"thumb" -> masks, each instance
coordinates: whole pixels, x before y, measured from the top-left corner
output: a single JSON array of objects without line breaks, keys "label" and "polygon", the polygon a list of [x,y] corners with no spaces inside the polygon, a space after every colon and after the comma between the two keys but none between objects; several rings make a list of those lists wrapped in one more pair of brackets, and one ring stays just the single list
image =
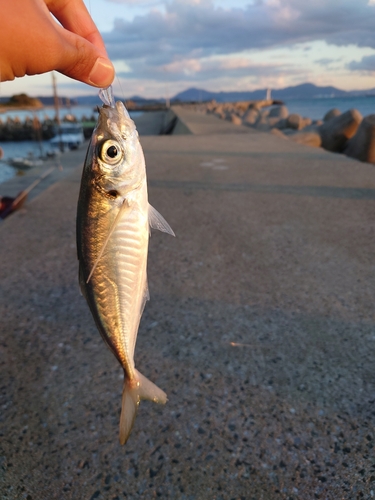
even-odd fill
[{"label": "thumb", "polygon": [[115,71],[113,65],[105,53],[84,38],[69,32],[65,31],[64,36],[66,39],[65,50],[61,51],[56,69],[60,72],[74,79],[96,87],[104,88],[110,85],[114,81]]},{"label": "thumb", "polygon": [[94,86],[102,88],[107,87],[112,84],[115,74],[114,68],[110,60],[101,56],[97,58],[93,66],[90,71],[87,83]]}]

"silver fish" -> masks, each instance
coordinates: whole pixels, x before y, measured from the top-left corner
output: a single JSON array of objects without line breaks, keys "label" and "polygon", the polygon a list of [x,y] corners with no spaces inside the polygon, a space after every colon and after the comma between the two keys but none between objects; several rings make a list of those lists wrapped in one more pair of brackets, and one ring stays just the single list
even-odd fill
[{"label": "silver fish", "polygon": [[99,331],[107,345],[124,369],[124,381],[120,422],[120,443],[125,444],[131,431],[140,401],[146,399],[165,404],[167,397],[163,391],[136,370],[134,363],[134,351],[140,320],[146,302],[149,298],[146,271],[150,227],[175,235],[165,220],[148,202],[145,160],[135,125],[122,102],[114,102],[112,91],[110,87],[99,92],[104,104],[99,110],[99,118],[88,149],[83,171],[77,213],[77,245],[79,264],[79,281],[82,292],[86,299]]}]

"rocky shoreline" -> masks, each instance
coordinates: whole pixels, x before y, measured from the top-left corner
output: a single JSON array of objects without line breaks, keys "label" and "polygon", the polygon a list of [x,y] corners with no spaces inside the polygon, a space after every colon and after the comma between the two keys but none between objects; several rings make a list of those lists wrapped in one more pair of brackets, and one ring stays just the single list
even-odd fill
[{"label": "rocky shoreline", "polygon": [[375,115],[370,115],[363,117],[357,109],[351,109],[343,113],[335,108],[327,112],[322,120],[314,120],[294,113],[290,114],[286,105],[273,101],[263,100],[232,103],[218,103],[214,101],[207,103],[191,105],[196,111],[214,115],[222,119],[227,120],[236,125],[244,125],[263,132],[269,132],[301,144],[322,148],[335,153],[341,153],[364,162],[375,163]]}]

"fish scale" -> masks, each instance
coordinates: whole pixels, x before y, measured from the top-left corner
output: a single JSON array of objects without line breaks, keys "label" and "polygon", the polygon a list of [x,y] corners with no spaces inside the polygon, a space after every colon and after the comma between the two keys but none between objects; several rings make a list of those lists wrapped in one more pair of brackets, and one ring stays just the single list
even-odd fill
[{"label": "fish scale", "polygon": [[124,444],[129,437],[140,401],[146,399],[159,403],[165,403],[167,399],[165,393],[135,369],[133,356],[140,320],[148,293],[146,273],[149,231],[149,226],[174,235],[172,229],[158,212],[148,204],[146,173],[143,153],[135,126],[121,102],[114,103],[112,92],[108,89],[99,93],[105,104],[99,111],[99,118],[90,143],[83,170],[77,213],[77,247],[79,263],[79,279],[82,292],[88,304],[99,331],[107,345],[120,363],[124,371],[124,381],[120,422],[120,443]]}]

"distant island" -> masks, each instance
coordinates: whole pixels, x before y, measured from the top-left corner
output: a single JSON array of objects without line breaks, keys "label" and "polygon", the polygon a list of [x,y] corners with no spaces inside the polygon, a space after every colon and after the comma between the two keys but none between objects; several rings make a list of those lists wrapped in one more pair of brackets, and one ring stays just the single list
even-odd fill
[{"label": "distant island", "polygon": [[[9,110],[10,109],[38,109],[42,108],[46,106],[54,106],[54,97],[50,96],[44,97],[45,96],[31,97],[24,93],[20,93],[22,94],[17,94],[10,97],[0,97],[0,112]],[[66,106],[77,105],[78,103],[76,99],[65,97],[59,97],[59,104],[62,106]]]},{"label": "distant island", "polygon": [[[375,89],[346,91],[337,88],[332,86],[319,86],[309,83],[305,83],[299,85],[287,87],[282,89],[271,89],[271,94],[273,99],[281,100],[302,99],[327,98],[335,97],[339,98],[361,96],[375,96]],[[181,92],[170,98],[170,103],[187,102],[201,102],[214,100],[220,103],[256,100],[261,100],[266,98],[268,88],[259,89],[252,91],[238,91],[214,92],[199,88],[190,88]],[[149,105],[153,103],[165,103],[165,99],[161,98],[145,98],[141,96],[135,95],[127,97],[125,100],[133,102],[138,105]],[[75,101],[81,105],[96,105],[101,104],[97,95],[87,95],[85,96],[76,96]],[[116,99],[124,100],[124,97],[117,96]]]},{"label": "distant island", "polygon": [[[332,86],[319,86],[309,83],[305,83],[299,85],[287,87],[282,89],[271,89],[271,94],[273,99],[281,100],[302,99],[329,98],[339,98],[361,96],[375,96],[375,89],[347,91],[342,90]],[[230,102],[254,100],[258,100],[265,99],[267,94],[267,88],[258,89],[253,91],[217,92],[211,92],[203,89],[195,88],[190,88],[174,96],[173,100],[188,101],[205,101],[214,100],[218,102]]]},{"label": "distant island", "polygon": [[[375,88],[364,90],[345,91],[332,86],[320,86],[310,83],[306,83],[279,89],[270,89],[264,88],[251,91],[227,91],[215,92],[193,87],[183,91],[170,98],[171,104],[191,102],[205,102],[214,100],[219,103],[245,101],[262,100],[266,98],[267,92],[271,92],[272,99],[283,101],[297,99],[340,98],[365,97],[375,97]],[[46,96],[30,97],[25,94],[21,94],[10,97],[0,97],[0,112],[5,111],[10,108],[29,109],[36,109],[46,106],[52,106],[55,99],[51,96]],[[120,96],[116,96],[116,100],[121,100],[125,101],[130,109],[153,109],[154,105],[164,105],[166,101],[165,98],[145,98],[138,95],[128,97]],[[68,107],[78,105],[95,107],[101,104],[98,94],[78,96],[72,98],[59,96],[59,105]]]},{"label": "distant island", "polygon": [[8,109],[10,108],[25,109],[36,109],[43,108],[43,104],[40,99],[35,97],[31,97],[24,93],[22,93],[9,97],[11,98],[6,98],[6,100],[0,103],[0,107]]}]

